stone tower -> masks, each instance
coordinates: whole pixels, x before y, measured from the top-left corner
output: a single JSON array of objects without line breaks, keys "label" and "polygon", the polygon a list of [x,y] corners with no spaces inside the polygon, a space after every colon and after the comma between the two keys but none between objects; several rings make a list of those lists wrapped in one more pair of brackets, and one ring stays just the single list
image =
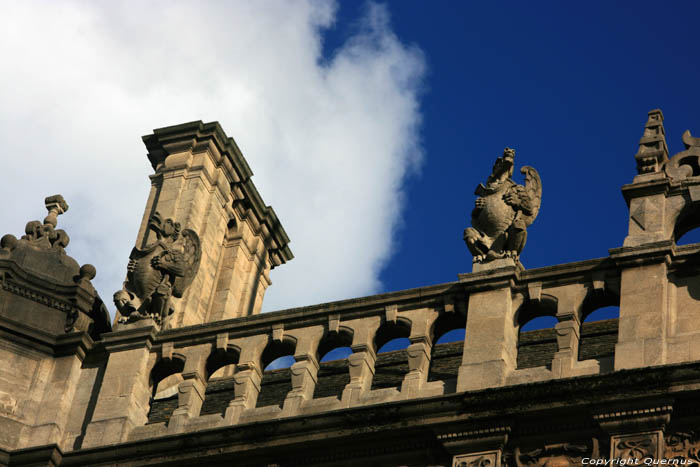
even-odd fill
[{"label": "stone tower", "polygon": [[270,284],[269,271],[294,257],[288,246],[289,240],[273,209],[265,205],[251,179],[252,173],[235,141],[225,134],[218,122],[206,123],[196,121],[154,130],[153,134],[142,137],[155,173],[151,175],[151,189],[137,238],[135,250],[143,251],[160,239],[160,233],[153,226],[154,218],[160,223],[167,219],[184,232],[193,232],[193,238],[199,238],[199,268],[191,274],[189,284],[179,298],[171,299],[167,325],[168,329],[251,315],[259,313],[265,291]]}]

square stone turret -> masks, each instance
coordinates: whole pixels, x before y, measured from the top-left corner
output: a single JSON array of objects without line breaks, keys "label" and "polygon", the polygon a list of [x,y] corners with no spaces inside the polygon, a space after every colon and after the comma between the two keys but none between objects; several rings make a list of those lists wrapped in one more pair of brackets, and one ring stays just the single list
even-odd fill
[{"label": "square stone turret", "polygon": [[[177,292],[179,272],[174,273],[175,283],[167,312],[167,327],[181,327],[260,313],[265,290],[270,284],[269,271],[294,257],[288,246],[289,240],[272,207],[266,206],[251,179],[253,174],[235,141],[226,135],[218,122],[206,123],[196,121],[154,130],[153,134],[142,137],[155,173],[150,176],[152,186],[130,264],[130,274],[139,275],[138,265],[134,266],[134,255],[141,255],[159,241],[169,222],[177,239],[179,231],[187,257],[187,241],[195,244],[198,237],[200,259],[191,255],[192,263],[199,259],[199,266],[193,265],[190,278],[184,273],[185,285]],[[161,263],[166,262],[162,254]]]}]

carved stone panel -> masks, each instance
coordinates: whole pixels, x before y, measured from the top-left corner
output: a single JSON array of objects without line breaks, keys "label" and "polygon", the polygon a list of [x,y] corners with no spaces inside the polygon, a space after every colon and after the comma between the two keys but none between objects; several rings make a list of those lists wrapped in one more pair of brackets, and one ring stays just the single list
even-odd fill
[{"label": "carved stone panel", "polygon": [[611,458],[635,459],[637,464],[641,464],[648,459],[658,459],[663,453],[663,434],[661,430],[654,431],[629,435],[616,435],[611,437],[612,452]]},{"label": "carved stone panel", "polygon": [[694,431],[690,430],[686,432],[674,432],[667,435],[665,441],[664,457],[670,461],[677,460],[679,464],[700,464],[700,435]]},{"label": "carved stone panel", "polygon": [[487,451],[458,455],[453,457],[452,467],[499,467],[501,463],[501,450],[494,450],[492,451]]},{"label": "carved stone panel", "polygon": [[594,438],[589,440],[582,440],[581,442],[550,444],[534,449],[521,450],[520,446],[515,448],[513,455],[516,467],[561,467],[584,466],[583,458],[596,459],[600,457],[599,444],[597,439]]}]

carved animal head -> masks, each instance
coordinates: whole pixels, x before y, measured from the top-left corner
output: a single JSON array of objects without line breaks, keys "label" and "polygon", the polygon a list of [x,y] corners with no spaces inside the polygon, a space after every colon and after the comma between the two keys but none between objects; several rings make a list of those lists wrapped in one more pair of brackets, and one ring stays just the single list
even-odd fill
[{"label": "carved animal head", "polygon": [[179,236],[181,228],[180,223],[176,222],[169,218],[163,221],[161,215],[156,211],[149,220],[148,227],[155,232],[158,239],[165,238],[170,238],[175,241]]},{"label": "carved animal head", "polygon": [[511,177],[513,172],[514,162],[515,150],[510,148],[505,148],[502,156],[497,158],[494,164],[491,177],[495,179],[501,178],[505,173],[507,177]]}]

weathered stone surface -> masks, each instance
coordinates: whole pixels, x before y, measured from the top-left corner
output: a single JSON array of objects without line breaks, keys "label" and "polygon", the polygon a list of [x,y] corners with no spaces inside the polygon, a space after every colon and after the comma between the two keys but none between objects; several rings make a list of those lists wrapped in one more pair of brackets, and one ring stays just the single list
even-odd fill
[{"label": "weathered stone surface", "polygon": [[76,330],[88,331],[93,338],[111,329],[106,308],[91,283],[96,274],[95,267],[89,264],[81,266],[71,257],[66,254],[65,249],[69,243],[69,238],[65,231],[56,228],[58,215],[68,210],[68,205],[60,194],[45,198],[45,203],[49,213],[44,222],[32,221],[27,223],[24,235],[19,239],[10,234],[4,236],[0,242],[0,301],[0,315],[14,321],[24,323],[34,328],[53,334],[60,334]]},{"label": "weathered stone surface", "polygon": [[168,324],[172,327],[181,327],[260,313],[265,289],[270,285],[269,270],[294,258],[288,245],[289,240],[273,209],[265,205],[251,179],[253,174],[233,139],[228,137],[217,122],[205,123],[198,121],[154,130],[153,134],[142,137],[155,173],[151,178],[152,187],[136,242],[137,248],[143,248],[152,242],[149,225],[152,214],[158,211],[163,218],[170,218],[182,226],[183,231],[189,229],[198,234],[202,252],[199,272],[181,298],[171,301],[173,312]]},{"label": "weathered stone surface", "polygon": [[[622,189],[630,207],[629,233],[622,247],[610,249],[609,257],[527,270],[512,255],[492,255],[456,282],[257,315],[270,268],[291,258],[282,229],[249,182],[250,172],[232,140],[226,140],[218,125],[195,123],[158,130],[146,141],[156,174],[136,249],[143,251],[155,240],[148,235],[147,222],[156,211],[198,234],[202,251],[199,271],[172,307],[173,325],[161,330],[153,318],[140,320],[113,332],[99,332],[77,320],[66,333],[66,313],[56,303],[87,311],[96,299],[89,284],[96,271],[88,265],[81,267],[60,256],[68,238],[56,233],[56,217],[68,207],[58,196],[47,200],[49,214],[43,224],[31,222],[25,239],[4,236],[0,247],[0,463],[15,465],[223,465],[408,466],[551,467],[584,464],[583,458],[698,459],[700,412],[696,405],[700,392],[700,245],[677,246],[675,241],[690,228],[699,226],[700,173],[695,173],[697,138],[684,134],[685,152],[665,161],[659,119],[649,122],[641,165],[646,170]],[[620,319],[588,323],[583,320],[600,308],[620,305]],[[546,315],[557,321],[553,329],[521,332],[524,323]],[[525,206],[504,203],[515,215],[485,219],[507,221],[496,230],[506,235]],[[283,354],[295,358],[290,369],[263,371],[266,365]],[[339,346],[353,351],[345,360],[320,363],[323,356]],[[377,354],[382,346],[396,337],[409,339],[406,349]],[[463,341],[437,345],[446,332],[466,330]],[[509,175],[506,155],[496,175]],[[54,272],[41,266],[41,261],[57,261]],[[508,252],[508,238],[498,237]],[[18,292],[18,283],[31,292]]]}]

